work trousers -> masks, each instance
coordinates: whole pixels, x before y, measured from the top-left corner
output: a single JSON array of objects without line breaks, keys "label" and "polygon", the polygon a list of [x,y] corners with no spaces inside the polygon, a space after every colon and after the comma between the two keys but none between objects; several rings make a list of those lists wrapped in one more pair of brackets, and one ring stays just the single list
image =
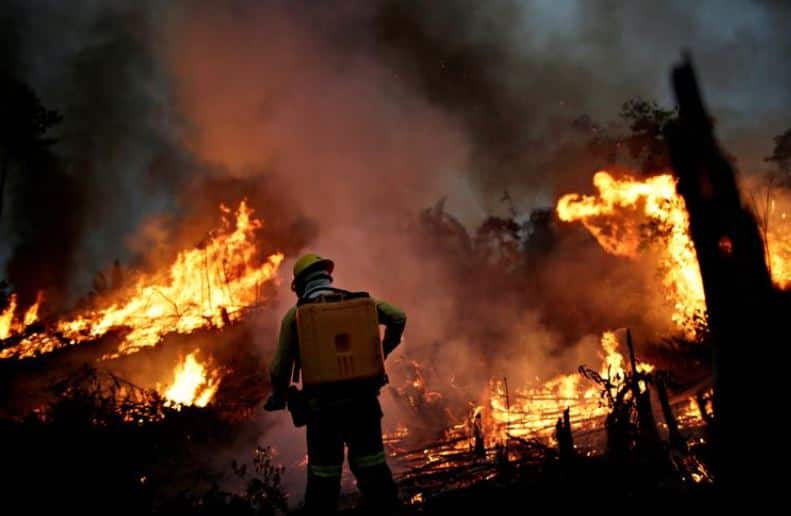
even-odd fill
[{"label": "work trousers", "polygon": [[331,514],[336,511],[340,491],[342,468],[344,460],[344,446],[348,447],[349,465],[362,495],[364,506],[377,513],[385,513],[397,504],[397,490],[385,458],[381,426],[382,411],[377,398],[372,395],[359,398],[319,404],[311,409],[307,424],[308,480],[305,501],[305,509],[308,514]]}]

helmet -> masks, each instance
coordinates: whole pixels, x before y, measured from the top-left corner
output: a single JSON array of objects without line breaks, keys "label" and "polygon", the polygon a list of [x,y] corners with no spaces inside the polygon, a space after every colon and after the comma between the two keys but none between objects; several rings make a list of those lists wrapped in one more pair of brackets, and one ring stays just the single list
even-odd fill
[{"label": "helmet", "polygon": [[331,274],[334,268],[334,263],[332,260],[324,258],[317,254],[313,253],[309,253],[300,257],[295,263],[293,269],[293,279],[291,287],[294,291],[296,288],[296,281],[308,271],[313,271],[321,269],[325,270]]}]

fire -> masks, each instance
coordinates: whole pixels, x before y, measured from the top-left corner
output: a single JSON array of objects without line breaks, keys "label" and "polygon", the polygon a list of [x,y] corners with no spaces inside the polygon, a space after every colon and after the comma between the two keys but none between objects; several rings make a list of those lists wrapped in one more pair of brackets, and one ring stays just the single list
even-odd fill
[{"label": "fire", "polygon": [[175,406],[190,406],[205,407],[212,399],[218,390],[221,378],[221,371],[217,368],[211,367],[210,362],[204,363],[200,362],[197,357],[199,351],[195,350],[184,358],[176,367],[173,374],[174,379],[170,385],[162,390],[162,395]]},{"label": "fire", "polygon": [[275,279],[278,268],[284,257],[279,253],[271,255],[262,262],[258,261],[253,235],[262,225],[261,221],[252,217],[252,211],[243,200],[235,213],[222,205],[222,226],[210,234],[210,238],[202,245],[180,252],[164,274],[143,275],[123,297],[103,308],[84,312],[71,319],[58,321],[55,331],[65,339],[53,339],[50,335],[38,334],[0,352],[0,358],[27,357],[49,352],[61,346],[95,339],[114,329],[129,329],[117,352],[108,358],[135,352],[158,343],[164,335],[174,332],[188,335],[198,329],[212,327],[220,328],[242,316],[242,310],[261,302],[261,286]]},{"label": "fire", "polygon": [[614,255],[635,258],[647,247],[657,248],[660,262],[658,267],[661,273],[666,299],[673,308],[672,321],[688,338],[695,338],[705,315],[705,298],[696,253],[689,234],[689,219],[683,198],[677,193],[675,181],[671,175],[667,174],[650,177],[643,180],[627,177],[618,180],[604,170],[594,174],[593,183],[598,192],[594,197],[572,193],[565,195],[558,201],[557,212],[560,219],[567,222],[579,221],[587,228],[605,250]]},{"label": "fire", "polygon": [[767,228],[765,232],[767,255],[767,262],[770,268],[773,281],[781,289],[791,289],[791,217],[789,213],[791,209],[791,199],[784,190],[769,201],[765,223]]},{"label": "fire", "polygon": [[[517,389],[509,393],[504,380],[495,379],[490,382],[487,405],[476,409],[472,417],[473,422],[477,414],[482,414],[482,425],[487,447],[504,442],[508,437],[553,439],[556,422],[566,408],[571,407],[571,423],[578,429],[590,429],[602,420],[610,409],[601,397],[600,387],[585,381],[579,373],[556,376],[536,388]],[[601,364],[598,372],[604,378],[608,378],[615,389],[621,387],[626,378],[625,359],[620,349],[625,331],[603,332],[600,341],[600,353]],[[636,365],[639,372],[652,372],[654,365],[638,361]],[[461,431],[464,427],[458,427],[450,433]],[[460,446],[466,446],[467,442],[462,442]]]},{"label": "fire", "polygon": [[0,312],[0,339],[8,338],[12,333],[15,328],[13,323],[17,304],[16,297],[13,293],[9,299],[9,303],[3,312]]},{"label": "fire", "polygon": [[28,308],[24,315],[23,320],[23,328],[24,328],[33,324],[38,320],[38,314],[41,303],[43,299],[43,292],[39,290],[35,303]]},{"label": "fire", "polygon": [[[689,234],[689,218],[683,198],[677,193],[675,179],[669,174],[656,175],[642,180],[626,176],[618,180],[605,170],[594,174],[593,182],[598,193],[594,197],[574,193],[565,195],[558,201],[557,212],[560,219],[567,222],[579,221],[587,228],[605,250],[614,255],[635,258],[646,248],[657,248],[660,256],[658,265],[665,291],[665,298],[673,308],[672,320],[687,338],[694,338],[705,323],[705,298],[696,253]],[[791,199],[783,190],[767,200],[765,221],[766,258],[775,285],[783,289],[791,288]],[[732,245],[729,240],[720,243],[726,252]]]},{"label": "fire", "polygon": [[28,326],[35,323],[38,319],[38,313],[40,305],[43,299],[42,292],[38,292],[36,302],[26,310],[20,322],[16,317],[16,313],[18,306],[16,294],[11,294],[8,305],[0,314],[0,340],[6,339],[11,336],[22,332]]}]

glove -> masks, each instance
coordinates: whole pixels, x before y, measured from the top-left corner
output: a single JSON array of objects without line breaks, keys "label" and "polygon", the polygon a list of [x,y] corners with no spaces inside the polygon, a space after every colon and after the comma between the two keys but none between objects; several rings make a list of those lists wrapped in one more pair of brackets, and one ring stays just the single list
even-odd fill
[{"label": "glove", "polygon": [[272,393],[267,400],[264,406],[264,410],[269,411],[275,411],[282,410],[286,408],[286,401],[285,397],[278,393]]}]

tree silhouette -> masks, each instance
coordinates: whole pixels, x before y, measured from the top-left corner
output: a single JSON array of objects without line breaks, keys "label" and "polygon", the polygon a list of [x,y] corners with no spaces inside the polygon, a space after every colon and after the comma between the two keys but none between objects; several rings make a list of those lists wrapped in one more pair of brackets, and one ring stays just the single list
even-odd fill
[{"label": "tree silhouette", "polygon": [[[613,165],[627,158],[638,167],[643,174],[649,175],[668,171],[670,166],[668,151],[663,132],[668,123],[677,118],[677,109],[663,109],[656,102],[635,98],[624,103],[619,114],[620,121],[609,124],[607,131],[590,122],[585,116],[574,122],[578,125],[587,123],[593,135],[589,143],[589,149],[596,156],[602,159],[608,165]],[[623,133],[615,133],[621,128],[625,123],[627,131]]]},{"label": "tree silhouette", "polygon": [[774,137],[775,146],[772,155],[765,158],[765,161],[776,165],[780,172],[787,181],[791,175],[791,128],[782,134]]},{"label": "tree silhouette", "polygon": [[0,76],[0,97],[3,101],[0,105],[0,216],[2,218],[5,187],[12,163],[17,163],[23,168],[33,155],[55,143],[55,139],[46,136],[51,128],[61,122],[62,118],[57,112],[44,107],[35,93],[31,88],[15,79],[7,76]]}]

